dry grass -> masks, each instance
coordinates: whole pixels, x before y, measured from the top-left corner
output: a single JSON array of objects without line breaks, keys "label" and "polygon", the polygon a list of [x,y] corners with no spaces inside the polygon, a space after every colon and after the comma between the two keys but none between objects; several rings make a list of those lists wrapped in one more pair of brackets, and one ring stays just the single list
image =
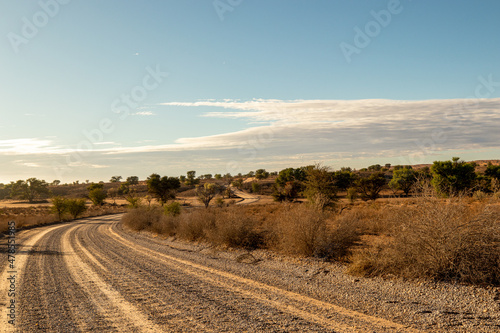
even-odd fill
[{"label": "dry grass", "polygon": [[151,231],[166,235],[172,235],[190,241],[205,241],[220,247],[229,247],[250,249],[263,248],[271,248],[286,253],[302,256],[314,256],[326,258],[341,258],[349,252],[349,248],[359,239],[358,224],[356,217],[349,215],[338,217],[331,213],[320,212],[309,208],[304,205],[291,205],[273,204],[260,206],[232,206],[223,208],[195,209],[175,217],[171,216],[167,219],[160,209],[143,207],[132,211],[124,216],[123,223],[134,230],[144,230]]},{"label": "dry grass", "polygon": [[190,209],[177,216],[168,216],[159,208],[142,208],[130,211],[123,219],[124,224],[135,230],[146,230],[191,241],[204,241],[220,247],[230,247],[250,249],[265,248],[296,256],[305,256],[348,261],[348,272],[358,275],[373,276],[379,275],[454,281],[467,283],[500,285],[500,206],[498,202],[477,201],[471,198],[440,199],[427,195],[407,200],[350,205],[340,213],[317,211],[304,204],[273,204],[204,209]]},{"label": "dry grass", "polygon": [[392,227],[387,237],[381,237],[374,240],[364,248],[356,252],[352,257],[349,272],[368,276],[392,274],[409,278],[427,278],[478,284],[500,284],[500,208],[495,204],[479,202],[471,203],[469,199],[459,198],[444,200],[431,197],[422,197],[412,206],[394,208],[384,217],[385,223]]},{"label": "dry grass", "polygon": [[[9,221],[15,221],[17,229],[22,228],[39,226],[58,222],[58,218],[49,206],[34,206],[30,207],[0,208],[0,233],[7,231]],[[122,212],[125,212],[124,208],[117,206],[109,206],[95,207],[91,206],[87,210],[81,217],[89,217],[105,215]],[[63,219],[65,221],[70,221],[71,219],[69,215],[65,215]]]}]

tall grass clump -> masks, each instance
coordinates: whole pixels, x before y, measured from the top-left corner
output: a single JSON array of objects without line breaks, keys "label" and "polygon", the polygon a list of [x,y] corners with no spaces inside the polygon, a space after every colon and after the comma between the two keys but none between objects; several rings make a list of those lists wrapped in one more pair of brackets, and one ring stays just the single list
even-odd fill
[{"label": "tall grass clump", "polygon": [[392,227],[387,237],[381,237],[375,242],[356,252],[351,258],[352,262],[348,272],[369,276],[390,274],[410,278],[430,278],[436,280],[454,281],[477,284],[500,284],[500,210],[498,206],[485,203],[471,203],[463,198],[455,198],[444,200],[432,197],[420,197],[413,206],[394,207],[385,218]]},{"label": "tall grass clump", "polygon": [[171,216],[164,215],[162,208],[157,206],[149,207],[139,206],[138,208],[132,209],[122,217],[122,223],[129,228],[136,231],[148,231],[165,235],[171,235],[175,234],[177,225],[175,219]]},{"label": "tall grass clump", "polygon": [[208,241],[215,245],[220,245],[228,247],[238,247],[248,249],[248,250],[260,248],[265,246],[263,234],[262,230],[259,230],[259,222],[252,216],[246,216],[245,214],[241,214],[241,210],[231,207],[217,212],[214,225],[206,231],[206,237]]},{"label": "tall grass clump", "polygon": [[359,240],[358,219],[353,215],[339,217],[330,212],[323,211],[311,208],[304,205],[290,205],[277,215],[273,224],[272,231],[271,242],[279,251],[293,255],[328,258],[340,258],[344,257],[355,242]]}]

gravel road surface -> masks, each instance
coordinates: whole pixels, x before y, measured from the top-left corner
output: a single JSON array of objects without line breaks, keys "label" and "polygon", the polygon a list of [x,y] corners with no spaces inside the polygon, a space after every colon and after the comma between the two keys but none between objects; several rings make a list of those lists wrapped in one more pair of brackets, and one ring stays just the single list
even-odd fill
[{"label": "gravel road surface", "polygon": [[[342,265],[310,259],[293,259],[265,251],[248,252],[236,250],[219,251],[202,244],[191,244],[123,230],[120,222],[121,214],[75,221],[18,232],[15,236],[0,238],[0,332],[280,332],[500,332],[500,289],[438,283],[356,278],[344,274]],[[8,241],[15,239],[15,253],[8,257]]]}]

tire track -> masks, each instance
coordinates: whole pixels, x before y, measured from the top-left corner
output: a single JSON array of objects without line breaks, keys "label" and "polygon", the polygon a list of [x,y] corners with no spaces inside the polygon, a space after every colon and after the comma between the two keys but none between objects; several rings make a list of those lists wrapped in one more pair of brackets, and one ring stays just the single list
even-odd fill
[{"label": "tire track", "polygon": [[94,305],[90,302],[88,296],[82,288],[78,285],[65,268],[64,253],[61,248],[61,234],[76,226],[67,223],[64,227],[53,230],[42,238],[32,251],[26,265],[26,271],[22,277],[22,286],[21,290],[19,330],[23,332],[37,331],[60,332],[86,332],[94,330],[102,331],[111,329],[110,323],[101,316]]},{"label": "tire track", "polygon": [[62,249],[66,254],[64,258],[69,272],[74,280],[83,288],[99,311],[107,320],[113,323],[115,327],[121,330],[140,332],[161,332],[163,329],[146,318],[145,314],[123,298],[120,293],[107,283],[87,264],[77,255],[69,239],[70,232],[74,233],[79,229],[73,229],[65,232],[62,236]]},{"label": "tire track", "polygon": [[[216,284],[221,287],[243,295],[257,299],[284,311],[322,325],[326,328],[342,332],[364,331],[373,332],[371,326],[375,326],[385,330],[416,332],[420,331],[380,318],[371,316],[298,294],[229,273],[221,271],[189,261],[173,257],[147,248],[126,239],[118,234],[109,226],[106,231],[118,241],[132,249],[168,262],[168,266],[173,266],[201,280]],[[317,313],[325,314],[321,316],[302,309],[305,305],[316,308]],[[351,322],[351,326],[341,323],[343,322]],[[277,302],[271,298],[282,299]]]},{"label": "tire track", "polygon": [[[16,266],[15,270],[18,278],[17,281],[16,289],[21,288],[19,276],[23,273],[27,259],[29,255],[29,250],[43,237],[48,233],[63,226],[59,226],[57,227],[51,227],[36,234],[22,243],[22,245],[16,243],[15,266]],[[7,304],[11,301],[8,297],[9,284],[8,278],[11,274],[7,265],[0,276],[0,304]],[[9,311],[6,306],[2,306],[0,310],[0,316],[2,324],[0,330],[0,332],[15,332],[16,327],[6,322],[6,319]],[[19,298],[16,296],[16,303]],[[20,315],[18,311],[16,315]]]},{"label": "tire track", "polygon": [[[31,234],[23,233],[23,251],[16,255],[17,270],[23,273],[19,282],[23,292],[18,330],[22,332],[41,331],[54,332],[121,331],[142,332],[256,332],[298,331],[337,332],[416,332],[418,331],[384,319],[371,316],[225,271],[192,261],[181,252],[164,247],[160,242],[136,241],[117,228],[119,216],[95,218],[39,229]],[[5,302],[6,288],[6,268],[2,273],[0,284],[0,303]],[[14,328],[6,326],[2,323],[0,332],[11,332]],[[1,307],[2,315],[6,315],[5,308]]]}]

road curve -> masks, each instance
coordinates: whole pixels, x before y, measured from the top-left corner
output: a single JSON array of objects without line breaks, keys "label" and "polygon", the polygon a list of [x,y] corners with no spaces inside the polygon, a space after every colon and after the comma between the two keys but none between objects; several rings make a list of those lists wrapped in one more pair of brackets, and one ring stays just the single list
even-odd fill
[{"label": "road curve", "polygon": [[[8,297],[8,291],[12,286],[8,279],[12,274],[7,266],[6,239],[0,239],[1,255],[0,305],[1,309],[0,332],[86,332],[90,331],[107,332],[373,332],[417,332],[415,330],[398,323],[343,307],[321,297],[302,292],[300,287],[268,281],[258,267],[240,257],[231,259],[230,255],[221,255],[209,249],[200,247],[198,251],[180,242],[178,246],[150,236],[124,231],[119,222],[121,215],[87,219],[20,232],[16,236],[15,271],[15,298]],[[15,325],[9,324],[7,320],[11,299],[15,299]]]}]

